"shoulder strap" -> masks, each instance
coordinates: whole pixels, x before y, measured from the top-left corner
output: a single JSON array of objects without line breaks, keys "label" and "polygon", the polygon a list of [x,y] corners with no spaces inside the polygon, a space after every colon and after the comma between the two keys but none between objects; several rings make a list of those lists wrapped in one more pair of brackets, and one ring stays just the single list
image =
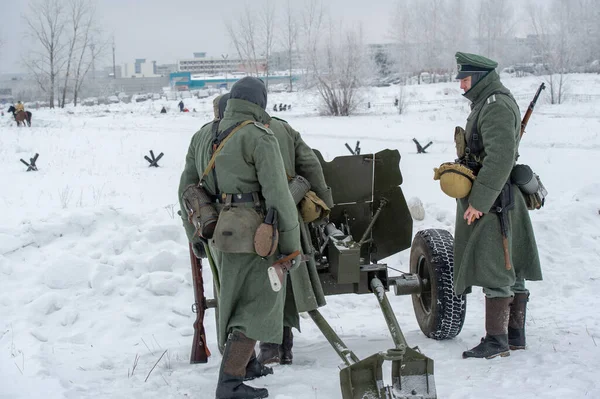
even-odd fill
[{"label": "shoulder strap", "polygon": [[214,152],[206,168],[200,181],[203,181],[210,171],[214,166],[216,157],[230,138],[238,131],[245,126],[253,123],[255,121],[247,120],[233,127],[233,128],[223,139],[219,144],[217,148]]}]

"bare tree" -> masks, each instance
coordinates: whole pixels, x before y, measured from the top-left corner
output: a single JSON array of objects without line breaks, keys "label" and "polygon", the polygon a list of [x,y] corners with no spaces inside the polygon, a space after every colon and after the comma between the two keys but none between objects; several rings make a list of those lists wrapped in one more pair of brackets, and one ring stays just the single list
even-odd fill
[{"label": "bare tree", "polygon": [[59,107],[64,108],[66,99],[66,94],[69,86],[69,82],[71,71],[71,66],[73,59],[76,46],[80,40],[81,31],[84,27],[84,23],[92,23],[86,18],[89,11],[90,3],[85,0],[69,0],[66,11],[68,15],[70,33],[67,40],[67,57],[66,66],[64,74],[64,81],[62,89],[62,96],[59,102]]},{"label": "bare tree", "polygon": [[513,39],[512,35],[514,30],[514,8],[511,0],[481,0],[477,12],[477,19],[478,23],[477,38],[480,53],[489,57],[496,59],[502,59],[505,52],[505,46],[509,40]]},{"label": "bare tree", "polygon": [[528,6],[532,26],[536,34],[536,44],[538,56],[548,73],[546,79],[549,86],[552,104],[563,103],[568,84],[566,74],[572,66],[574,55],[575,44],[573,40],[576,31],[573,21],[571,2],[566,0],[553,0],[549,7],[530,2]]},{"label": "bare tree", "polygon": [[[309,71],[314,68],[313,61],[317,59],[318,47],[321,36],[323,32],[323,23],[325,15],[325,11],[321,0],[311,0],[306,3],[301,15],[302,15],[301,31],[302,35],[302,41],[300,45],[304,54],[304,62],[305,74],[308,75]],[[306,76],[308,81],[310,86],[311,81],[310,76]]]},{"label": "bare tree", "polygon": [[266,83],[265,81],[267,92],[269,89],[269,80],[268,78],[269,74],[271,57],[273,49],[275,28],[275,9],[270,0],[266,0],[266,3],[263,9],[261,9],[260,18],[262,31],[260,35],[262,38],[262,48],[264,48],[264,55],[265,63],[264,67],[266,75]]},{"label": "bare tree", "polygon": [[242,61],[244,68],[247,73],[255,73],[258,77],[259,73],[260,60],[258,55],[259,49],[259,28],[256,21],[258,20],[255,15],[255,11],[247,5],[242,13],[238,16],[237,21],[232,21],[226,22],[227,31],[239,57]]},{"label": "bare tree", "polygon": [[293,82],[292,71],[294,66],[293,63],[293,59],[294,51],[297,47],[298,42],[297,37],[299,32],[297,20],[296,20],[294,11],[291,6],[291,0],[287,0],[287,5],[285,9],[284,20],[282,24],[282,29],[281,36],[283,39],[282,44],[287,54],[288,69],[289,77],[289,92],[293,91]]},{"label": "bare tree", "polygon": [[[101,30],[96,26],[95,15],[95,9],[90,3],[86,13],[86,19],[78,39],[78,43],[74,61],[73,92],[73,98],[74,106],[77,106],[79,94],[88,73],[94,66],[97,61],[109,48],[109,39],[103,38]],[[76,0],[79,1],[89,1],[87,0]]]},{"label": "bare tree", "polygon": [[360,102],[360,89],[363,84],[366,70],[366,53],[363,38],[362,27],[351,29],[345,29],[341,23],[337,24],[330,23],[326,40],[311,60],[312,72],[316,79],[316,88],[324,102],[326,114],[337,116],[347,116],[353,114]]},{"label": "bare tree", "polygon": [[[470,9],[465,5],[466,0],[398,0],[390,21],[391,27],[389,36],[396,46],[395,55],[395,64],[398,71],[403,74],[431,71],[447,70],[454,67],[453,54],[458,49],[464,50],[469,40],[469,29],[470,23],[466,22],[466,10]],[[453,18],[445,17],[451,13]]]},{"label": "bare tree", "polygon": [[50,108],[54,108],[54,103],[58,76],[64,63],[64,47],[63,36],[65,28],[65,15],[62,1],[58,0],[39,0],[31,3],[28,14],[24,18],[25,22],[29,29],[29,33],[34,39],[37,45],[35,49],[30,52],[30,56],[25,60],[25,64],[42,90],[49,96],[49,102]]}]

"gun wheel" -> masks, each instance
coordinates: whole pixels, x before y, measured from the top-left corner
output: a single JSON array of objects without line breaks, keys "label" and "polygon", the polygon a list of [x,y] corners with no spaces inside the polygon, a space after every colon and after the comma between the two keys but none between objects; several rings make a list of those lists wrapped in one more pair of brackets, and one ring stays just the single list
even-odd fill
[{"label": "gun wheel", "polygon": [[417,233],[412,243],[410,258],[410,272],[418,274],[424,282],[422,293],[412,295],[413,305],[416,317],[421,330],[427,337],[438,340],[451,339],[457,336],[460,332],[464,323],[466,312],[466,295],[455,295],[453,284],[453,270],[454,266],[453,251],[453,237],[449,232],[439,229],[428,229]]}]

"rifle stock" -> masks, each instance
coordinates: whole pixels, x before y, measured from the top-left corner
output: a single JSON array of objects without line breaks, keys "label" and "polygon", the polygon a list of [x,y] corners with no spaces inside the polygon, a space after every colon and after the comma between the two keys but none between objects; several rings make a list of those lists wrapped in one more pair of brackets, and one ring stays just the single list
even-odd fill
[{"label": "rifle stock", "polygon": [[194,334],[190,360],[190,364],[201,363],[206,363],[211,354],[206,344],[206,336],[203,322],[206,308],[207,309],[206,299],[204,295],[204,291],[202,273],[202,264],[200,259],[196,258],[192,249],[192,243],[189,243],[189,249],[192,271],[193,283],[195,302],[192,306],[192,310],[196,315],[196,319],[193,325],[194,330]]}]

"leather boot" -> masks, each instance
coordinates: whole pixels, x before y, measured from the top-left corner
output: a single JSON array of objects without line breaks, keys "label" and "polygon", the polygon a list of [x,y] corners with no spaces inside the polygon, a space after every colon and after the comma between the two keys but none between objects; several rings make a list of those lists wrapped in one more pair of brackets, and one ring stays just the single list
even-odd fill
[{"label": "leather boot", "polygon": [[509,309],[510,304],[514,298],[486,298],[486,336],[481,339],[481,343],[475,347],[467,351],[463,352],[463,358],[483,358],[490,359],[499,356],[505,357],[510,355],[508,343],[508,331]]},{"label": "leather boot", "polygon": [[279,351],[279,344],[260,342],[259,346],[260,350],[258,357],[258,361],[263,365],[271,364],[280,362]]},{"label": "leather boot", "polygon": [[246,372],[246,368],[253,352],[256,341],[248,338],[242,332],[235,331],[229,335],[222,360],[216,392],[216,399],[255,399],[268,397],[268,390],[263,388],[258,389],[243,384]]},{"label": "leather boot", "polygon": [[516,293],[510,308],[510,314],[508,328],[508,343],[511,350],[526,349],[525,327],[526,308],[529,297],[529,293]]},{"label": "leather boot", "polygon": [[293,360],[293,355],[292,351],[293,343],[293,335],[291,327],[284,327],[282,344],[279,347],[279,356],[281,365],[291,365]]},{"label": "leather boot", "polygon": [[273,369],[269,367],[262,365],[258,360],[254,351],[253,351],[250,359],[246,368],[246,372],[245,376],[244,381],[248,381],[253,379],[262,377],[273,373]]}]

